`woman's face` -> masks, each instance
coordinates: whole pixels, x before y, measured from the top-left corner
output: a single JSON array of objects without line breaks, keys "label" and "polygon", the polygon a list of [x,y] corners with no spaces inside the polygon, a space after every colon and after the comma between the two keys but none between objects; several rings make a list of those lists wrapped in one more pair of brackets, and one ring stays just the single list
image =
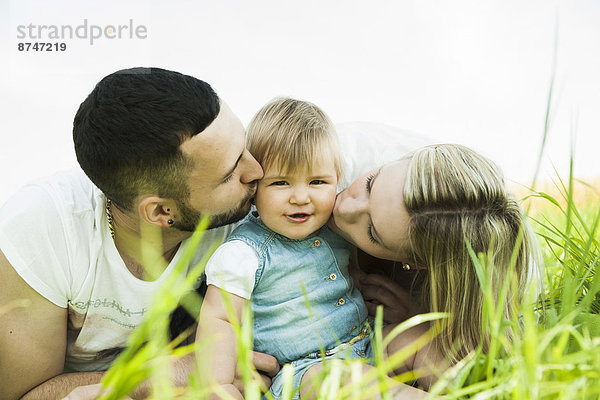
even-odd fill
[{"label": "woman's face", "polygon": [[399,261],[407,261],[409,244],[408,237],[409,216],[403,200],[403,192],[406,173],[410,160],[401,160],[371,171],[359,178],[348,187],[337,195],[332,215],[328,223],[329,227],[353,244],[372,256],[384,259]]}]

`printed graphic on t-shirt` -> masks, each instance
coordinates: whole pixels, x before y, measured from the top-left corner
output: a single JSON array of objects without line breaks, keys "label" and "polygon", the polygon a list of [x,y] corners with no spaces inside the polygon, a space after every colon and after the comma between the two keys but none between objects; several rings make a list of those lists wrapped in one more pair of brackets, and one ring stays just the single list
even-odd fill
[{"label": "printed graphic on t-shirt", "polygon": [[92,367],[106,370],[126,346],[126,341],[131,332],[142,322],[147,309],[134,310],[124,307],[114,300],[104,299],[96,299],[91,301],[68,303],[68,312],[67,347],[66,365],[69,370],[88,370]]}]

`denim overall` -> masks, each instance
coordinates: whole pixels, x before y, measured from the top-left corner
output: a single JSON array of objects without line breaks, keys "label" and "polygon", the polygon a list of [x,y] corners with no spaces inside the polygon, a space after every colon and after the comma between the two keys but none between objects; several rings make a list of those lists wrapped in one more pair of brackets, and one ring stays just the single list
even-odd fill
[{"label": "denim overall", "polygon": [[[361,295],[354,286],[348,272],[349,257],[352,246],[326,226],[303,239],[290,239],[272,231],[258,218],[251,213],[227,240],[241,240],[255,250],[259,261],[251,302],[254,318],[254,350],[275,356],[280,364],[291,363],[296,367],[294,390],[298,388],[303,375],[309,367],[322,360],[321,351],[330,358],[341,349],[349,348],[345,355],[339,354],[342,358],[372,358],[372,351],[369,345],[369,335],[364,333],[367,322],[367,310]],[[271,391],[275,398],[281,395],[281,376],[280,372],[273,380]]]}]

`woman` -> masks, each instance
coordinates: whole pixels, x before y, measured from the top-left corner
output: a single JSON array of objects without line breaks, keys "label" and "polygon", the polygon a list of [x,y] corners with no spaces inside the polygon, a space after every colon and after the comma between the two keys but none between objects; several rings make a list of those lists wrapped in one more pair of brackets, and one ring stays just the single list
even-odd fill
[{"label": "woman", "polygon": [[[470,244],[474,254],[487,254],[488,276],[496,300],[506,279],[512,280],[504,310],[505,319],[517,314],[526,287],[538,265],[539,251],[537,242],[517,201],[506,191],[501,171],[491,162],[468,148],[458,145],[432,145],[417,150],[400,160],[376,169],[362,176],[337,196],[330,227],[365,252],[377,258],[400,262],[404,269],[427,269],[421,289],[423,311],[450,313],[448,318],[437,321],[434,325],[437,334],[431,343],[417,351],[397,372],[425,368],[430,373],[418,382],[427,389],[444,368],[432,369],[431,365],[450,365],[465,357],[481,343],[485,352],[489,343],[489,335],[482,320],[483,295],[469,249]],[[399,287],[386,284],[380,278],[364,277],[359,278],[365,299],[373,298],[386,305],[390,304],[390,294],[385,292],[385,288],[396,290],[396,302],[404,302],[406,297]],[[426,327],[418,327],[403,333],[406,345],[425,332]],[[399,308],[414,312],[413,307],[402,304]],[[367,283],[378,284],[378,294],[373,294],[373,287]],[[511,265],[513,251],[517,257]],[[386,327],[384,335],[392,328]]]}]

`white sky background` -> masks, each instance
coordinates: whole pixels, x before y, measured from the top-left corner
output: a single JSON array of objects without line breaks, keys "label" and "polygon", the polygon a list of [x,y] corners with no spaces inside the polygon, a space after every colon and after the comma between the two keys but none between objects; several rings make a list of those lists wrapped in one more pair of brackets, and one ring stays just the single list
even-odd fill
[{"label": "white sky background", "polygon": [[[545,111],[553,65],[555,32],[558,25],[558,49],[552,121],[541,177],[548,180],[554,176],[553,166],[566,175],[572,138],[575,146],[575,175],[588,177],[600,175],[600,29],[600,0],[398,1],[293,1],[271,0],[132,1],[0,0],[0,172],[0,204],[26,181],[76,166],[71,136],[72,121],[79,104],[102,77],[119,69],[135,66],[158,66],[192,75],[209,82],[246,125],[256,110],[274,96],[287,95],[312,101],[322,107],[335,122],[374,121],[421,133],[440,142],[454,142],[468,145],[499,163],[509,180],[527,183],[532,179],[543,132]],[[17,52],[17,25],[81,25],[86,17],[89,25],[118,25],[123,24],[146,25],[147,39],[98,39],[92,46],[84,39],[66,39],[67,52]]]}]

